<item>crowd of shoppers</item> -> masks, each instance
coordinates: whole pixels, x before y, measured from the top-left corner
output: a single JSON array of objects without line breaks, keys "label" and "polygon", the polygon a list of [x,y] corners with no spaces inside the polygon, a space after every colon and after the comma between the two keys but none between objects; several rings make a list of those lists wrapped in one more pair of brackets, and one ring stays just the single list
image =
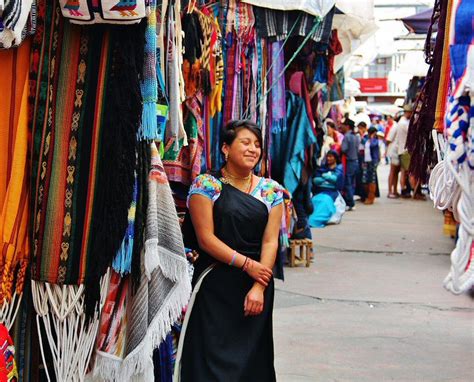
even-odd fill
[{"label": "crowd of shoppers", "polygon": [[361,110],[354,118],[358,123],[347,117],[343,119],[339,125],[329,118],[325,120],[324,129],[327,133],[324,138],[320,157],[316,162],[315,170],[294,195],[295,208],[298,216],[297,236],[308,236],[309,227],[322,227],[329,223],[339,222],[343,212],[355,210],[355,200],[358,196],[365,205],[372,205],[380,195],[377,171],[379,165],[384,162],[390,166],[387,197],[393,199],[401,197],[419,200],[425,199],[420,186],[409,174],[410,155],[405,148],[409,123],[413,110],[408,104],[398,118],[390,115],[385,118],[372,118]]}]

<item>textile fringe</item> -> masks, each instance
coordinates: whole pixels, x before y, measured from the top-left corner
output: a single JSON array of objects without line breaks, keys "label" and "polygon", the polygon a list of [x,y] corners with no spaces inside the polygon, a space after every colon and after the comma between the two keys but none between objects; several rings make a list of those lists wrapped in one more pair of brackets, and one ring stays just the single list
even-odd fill
[{"label": "textile fringe", "polygon": [[188,303],[191,290],[190,283],[185,281],[175,284],[172,293],[169,294],[160,311],[149,325],[145,339],[139,346],[122,361],[121,367],[118,367],[116,358],[101,352],[97,352],[93,373],[93,377],[106,381],[126,381],[132,379],[134,376],[146,374],[150,367],[152,368],[152,358],[153,350],[159,346],[171,329],[171,326],[181,317],[183,308]]},{"label": "textile fringe", "polygon": [[164,276],[173,281],[178,281],[187,278],[188,268],[187,260],[183,257],[176,256],[173,252],[159,245],[158,239],[153,238],[146,241],[145,246],[145,256],[144,265],[147,278],[150,279],[152,272],[159,266]]},{"label": "textile fringe", "polygon": [[154,102],[143,103],[142,121],[141,125],[138,131],[138,140],[158,140],[160,137],[158,129],[157,120],[156,102]]},{"label": "textile fringe", "polygon": [[132,258],[133,252],[134,240],[133,236],[129,236],[127,235],[124,239],[120,248],[116,256],[112,265],[113,269],[118,273],[122,275],[130,273],[132,265]]},{"label": "textile fringe", "polygon": [[19,294],[15,291],[10,302],[5,299],[0,309],[0,323],[6,326],[9,331],[14,323],[21,304],[22,299],[23,295],[22,293]]},{"label": "textile fringe", "polygon": [[[99,325],[99,315],[105,301],[109,280],[109,270],[100,281],[100,296],[99,307],[92,318],[86,317],[84,307],[85,303],[84,290],[84,285],[59,285],[36,281],[32,280],[32,291],[33,303],[37,314],[36,319],[41,353],[46,370],[47,378],[51,380],[48,369],[46,367],[44,347],[47,340],[53,360],[55,376],[57,381],[84,381],[94,345]],[[41,333],[45,332],[47,338],[43,341]],[[44,331],[42,331],[40,318],[42,319]]]}]

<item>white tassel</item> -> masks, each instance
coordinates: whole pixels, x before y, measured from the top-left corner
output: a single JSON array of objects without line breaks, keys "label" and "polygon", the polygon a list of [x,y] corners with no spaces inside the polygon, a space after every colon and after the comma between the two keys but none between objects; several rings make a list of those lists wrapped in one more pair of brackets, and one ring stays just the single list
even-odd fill
[{"label": "white tassel", "polygon": [[158,241],[157,237],[152,239],[148,239],[145,243],[144,269],[147,279],[150,280],[152,272],[158,267],[160,261],[158,251]]},{"label": "white tassel", "polygon": [[0,309],[0,321],[9,331],[14,323],[21,304],[23,294],[17,294],[15,291],[10,301],[4,300],[4,302]]}]

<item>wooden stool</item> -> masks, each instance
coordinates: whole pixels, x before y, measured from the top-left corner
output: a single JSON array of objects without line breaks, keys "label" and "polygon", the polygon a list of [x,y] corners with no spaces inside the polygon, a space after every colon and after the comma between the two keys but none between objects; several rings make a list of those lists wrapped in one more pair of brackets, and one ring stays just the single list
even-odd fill
[{"label": "wooden stool", "polygon": [[[312,240],[308,239],[297,239],[293,240],[290,240],[290,246],[289,263],[290,267],[295,267],[296,265],[305,264],[308,268],[311,263],[311,256],[313,245]],[[296,255],[297,248],[299,253],[299,259]]]}]

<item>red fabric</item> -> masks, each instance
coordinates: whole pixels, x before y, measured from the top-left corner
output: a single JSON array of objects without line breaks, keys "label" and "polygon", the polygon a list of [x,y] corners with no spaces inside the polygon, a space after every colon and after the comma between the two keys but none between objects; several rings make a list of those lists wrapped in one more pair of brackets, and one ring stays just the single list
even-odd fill
[{"label": "red fabric", "polygon": [[337,30],[332,30],[330,41],[328,49],[328,87],[331,87],[334,81],[334,66],[335,56],[342,53],[343,49],[339,39]]},{"label": "red fabric", "polygon": [[290,91],[291,91],[304,99],[306,105],[306,109],[312,128],[314,134],[317,135],[315,123],[312,110],[311,104],[311,100],[309,95],[308,88],[305,77],[304,72],[300,71],[293,73],[290,79],[289,84]]},{"label": "red fabric", "polygon": [[18,378],[14,356],[14,349],[13,342],[6,327],[2,324],[0,324],[0,382],[16,382]]}]

